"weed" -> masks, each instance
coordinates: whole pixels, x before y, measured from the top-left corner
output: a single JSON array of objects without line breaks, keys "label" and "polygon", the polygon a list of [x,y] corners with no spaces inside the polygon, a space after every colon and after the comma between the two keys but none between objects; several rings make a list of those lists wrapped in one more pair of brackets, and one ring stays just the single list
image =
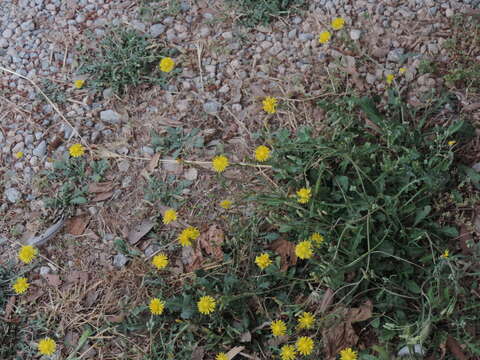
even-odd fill
[{"label": "weed", "polygon": [[165,86],[168,77],[163,73],[156,69],[159,61],[162,56],[167,56],[167,52],[155,45],[151,43],[146,35],[140,35],[136,31],[127,29],[112,28],[100,43],[98,51],[83,56],[84,63],[78,70],[79,73],[91,75],[88,84],[95,89],[111,88],[116,93],[124,93],[128,86],[137,86],[144,83]]},{"label": "weed", "polygon": [[[60,104],[64,104],[66,101],[66,95],[64,89],[57,84],[48,79],[43,79],[40,86],[43,92],[47,97],[55,103]],[[36,96],[43,101],[47,102],[47,99],[40,93]]]},{"label": "weed", "polygon": [[243,25],[250,26],[255,26],[261,24],[265,25],[271,22],[275,17],[282,16],[287,16],[298,8],[305,5],[307,1],[301,0],[239,0],[241,1],[226,0],[230,3],[239,8],[242,13],[241,16],[240,21]]},{"label": "weed", "polygon": [[192,181],[186,180],[177,180],[174,175],[168,175],[166,179],[164,180],[154,177],[150,178],[146,187],[144,196],[145,200],[153,203],[157,201],[166,206],[177,208],[181,204],[185,202],[185,197],[183,196],[184,190],[192,184]]},{"label": "weed", "polygon": [[165,135],[161,136],[154,132],[151,134],[152,144],[155,148],[155,151],[167,154],[175,159],[181,155],[186,155],[186,152],[193,150],[195,148],[202,148],[204,145],[204,138],[199,135],[201,129],[193,129],[188,133],[185,134],[183,128],[177,128],[169,127],[166,129],[167,133]]},{"label": "weed", "polygon": [[437,71],[437,67],[435,63],[431,60],[427,59],[422,59],[419,64],[418,69],[419,73],[421,74],[434,73]]},{"label": "weed", "polygon": [[143,0],[140,2],[139,13],[139,17],[144,21],[155,22],[163,20],[164,17],[169,16],[176,16],[182,12],[182,3],[178,0]]}]

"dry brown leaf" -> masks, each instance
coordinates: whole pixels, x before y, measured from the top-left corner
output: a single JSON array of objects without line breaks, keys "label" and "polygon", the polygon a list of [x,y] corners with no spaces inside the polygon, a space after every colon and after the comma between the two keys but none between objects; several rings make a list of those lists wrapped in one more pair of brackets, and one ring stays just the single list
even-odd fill
[{"label": "dry brown leaf", "polygon": [[250,332],[251,331],[248,331],[244,332],[241,336],[239,341],[243,343],[244,342],[251,342],[252,336]]},{"label": "dry brown leaf", "polygon": [[279,239],[270,244],[270,249],[276,252],[281,258],[281,271],[287,270],[289,266],[296,265],[297,261],[297,257],[295,253],[295,244],[284,239]]},{"label": "dry brown leaf", "polygon": [[135,244],[152,229],[155,224],[155,223],[150,220],[144,220],[144,221],[137,225],[132,228],[129,232],[127,237],[128,241],[131,245]]},{"label": "dry brown leaf", "polygon": [[109,192],[100,193],[92,199],[92,201],[97,202],[104,201],[108,199],[113,195],[113,191],[109,191]]},{"label": "dry brown leaf", "polygon": [[373,304],[372,304],[371,300],[368,300],[358,308],[351,308],[348,310],[347,319],[349,321],[352,323],[359,322],[367,320],[372,317]]},{"label": "dry brown leaf", "polygon": [[182,247],[182,260],[185,265],[184,269],[187,272],[191,272],[201,268],[203,263],[203,257],[200,246],[197,246],[194,248],[190,246],[185,246],[187,247]]},{"label": "dry brown leaf", "polygon": [[83,234],[90,220],[89,216],[85,214],[83,215],[75,216],[69,219],[66,224],[66,233],[71,234],[76,236],[81,235]]},{"label": "dry brown leaf", "polygon": [[466,225],[462,224],[460,226],[460,235],[458,239],[460,245],[461,251],[463,255],[471,255],[473,254],[472,249],[468,246],[468,242],[472,240],[472,235],[471,231],[469,231]]},{"label": "dry brown leaf", "polygon": [[226,355],[227,355],[228,359],[230,360],[232,359],[242,351],[246,348],[243,346],[237,346],[228,351]]},{"label": "dry brown leaf", "polygon": [[66,277],[65,278],[66,283],[72,284],[74,283],[83,282],[87,282],[89,277],[89,275],[87,272],[81,271],[73,271],[69,273],[68,273]]},{"label": "dry brown leaf", "polygon": [[109,181],[110,182],[90,183],[88,186],[88,192],[91,193],[101,193],[110,192],[112,189],[113,191],[114,186],[113,182]]},{"label": "dry brown leaf", "polygon": [[152,158],[151,158],[147,167],[147,169],[149,172],[153,172],[158,165],[160,158],[161,154],[159,153],[155,153]]},{"label": "dry brown leaf", "polygon": [[119,323],[123,322],[125,318],[125,314],[121,313],[120,314],[112,315],[106,315],[105,317],[106,321],[114,323]]},{"label": "dry brown leaf", "polygon": [[219,228],[217,224],[212,224],[209,228],[206,233],[202,233],[196,242],[200,245],[200,247],[204,249],[207,254],[212,256],[216,259],[223,260],[223,252],[221,248],[224,240],[224,234],[223,230]]},{"label": "dry brown leaf", "polygon": [[10,315],[12,314],[16,299],[16,296],[11,296],[8,301],[6,305],[5,310],[4,317],[7,321],[10,320]]},{"label": "dry brown leaf", "polygon": [[47,282],[48,285],[54,287],[58,287],[62,284],[62,280],[60,279],[59,275],[53,274],[48,274],[44,275],[44,277]]},{"label": "dry brown leaf", "polygon": [[205,351],[203,347],[199,346],[201,347],[196,347],[193,351],[191,355],[191,360],[203,360],[204,358]]},{"label": "dry brown leaf", "polygon": [[470,358],[464,354],[462,349],[460,345],[455,338],[454,338],[449,335],[446,343],[447,347],[457,360],[467,360]]},{"label": "dry brown leaf", "polygon": [[326,311],[332,303],[333,302],[334,294],[333,290],[329,288],[328,287],[323,296],[322,301],[319,307],[319,313],[322,314],[326,312]]}]

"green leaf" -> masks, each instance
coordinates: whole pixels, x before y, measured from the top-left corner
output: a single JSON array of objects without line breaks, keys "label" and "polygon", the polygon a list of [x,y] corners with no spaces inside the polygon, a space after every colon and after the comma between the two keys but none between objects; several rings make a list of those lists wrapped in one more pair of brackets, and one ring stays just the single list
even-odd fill
[{"label": "green leaf", "polygon": [[450,237],[454,238],[459,236],[459,234],[458,230],[454,227],[443,227],[439,229],[440,232],[445,235]]},{"label": "green leaf", "polygon": [[424,208],[417,211],[415,219],[413,226],[415,226],[425,219],[429,214],[431,211],[431,207],[430,205],[426,205]]},{"label": "green leaf", "polygon": [[84,204],[88,202],[86,198],[82,196],[77,197],[73,198],[70,202],[71,204],[75,204],[79,205]]},{"label": "green leaf", "polygon": [[422,293],[421,292],[421,290],[419,286],[412,280],[407,280],[405,284],[408,290],[413,293],[418,294]]}]

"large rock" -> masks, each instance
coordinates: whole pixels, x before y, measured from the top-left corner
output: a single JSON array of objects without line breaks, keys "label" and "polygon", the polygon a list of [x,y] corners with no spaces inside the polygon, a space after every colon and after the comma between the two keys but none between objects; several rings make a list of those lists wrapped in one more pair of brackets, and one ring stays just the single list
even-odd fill
[{"label": "large rock", "polygon": [[110,109],[109,110],[101,111],[100,114],[100,119],[105,122],[112,124],[119,124],[121,121],[121,115],[114,111]]}]

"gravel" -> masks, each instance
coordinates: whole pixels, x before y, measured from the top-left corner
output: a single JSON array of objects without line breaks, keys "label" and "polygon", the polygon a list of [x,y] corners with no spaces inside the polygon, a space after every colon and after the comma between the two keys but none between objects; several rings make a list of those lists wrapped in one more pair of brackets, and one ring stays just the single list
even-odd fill
[{"label": "gravel", "polygon": [[5,190],[5,195],[8,201],[12,203],[14,203],[18,202],[21,198],[21,194],[17,189],[13,188],[9,188]]},{"label": "gravel", "polygon": [[114,111],[110,109],[109,110],[101,111],[100,114],[100,119],[105,122],[112,124],[120,124],[121,120],[121,115]]}]

